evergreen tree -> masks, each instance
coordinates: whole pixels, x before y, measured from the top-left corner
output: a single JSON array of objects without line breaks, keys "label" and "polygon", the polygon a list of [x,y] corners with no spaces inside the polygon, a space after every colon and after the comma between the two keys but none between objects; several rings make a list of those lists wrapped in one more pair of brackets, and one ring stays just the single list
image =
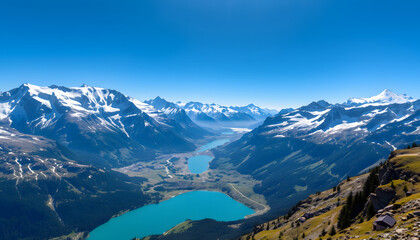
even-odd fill
[{"label": "evergreen tree", "polygon": [[345,205],[344,205],[339,214],[338,218],[337,227],[340,229],[344,229],[351,225],[350,224],[349,208],[347,204]]},{"label": "evergreen tree", "polygon": [[366,214],[367,220],[369,220],[374,216],[376,212],[373,206],[372,202],[369,202],[367,209],[367,213]]},{"label": "evergreen tree", "polygon": [[350,180],[350,177],[348,175],[347,177],[347,182],[351,181]]},{"label": "evergreen tree", "polygon": [[347,206],[351,207],[353,202],[353,192],[350,192],[350,193],[347,199],[346,204]]},{"label": "evergreen tree", "polygon": [[329,235],[331,235],[332,236],[336,234],[336,231],[334,225],[333,225],[330,231]]},{"label": "evergreen tree", "polygon": [[418,147],[416,146],[418,145],[414,142],[413,141],[412,148]]}]

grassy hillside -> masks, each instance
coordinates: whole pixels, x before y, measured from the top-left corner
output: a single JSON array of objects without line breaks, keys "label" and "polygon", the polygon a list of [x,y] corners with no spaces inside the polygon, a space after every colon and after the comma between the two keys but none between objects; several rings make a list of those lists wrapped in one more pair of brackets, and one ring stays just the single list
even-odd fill
[{"label": "grassy hillside", "polygon": [[[393,151],[387,161],[379,167],[373,169],[368,173],[345,180],[332,189],[314,194],[302,201],[292,208],[288,214],[255,227],[253,232],[243,236],[241,239],[340,239],[351,238],[355,239],[384,238],[401,238],[411,236],[417,236],[420,226],[418,218],[412,213],[420,210],[420,147]],[[385,207],[394,217],[397,222],[393,227],[382,231],[373,231],[372,224]]]}]

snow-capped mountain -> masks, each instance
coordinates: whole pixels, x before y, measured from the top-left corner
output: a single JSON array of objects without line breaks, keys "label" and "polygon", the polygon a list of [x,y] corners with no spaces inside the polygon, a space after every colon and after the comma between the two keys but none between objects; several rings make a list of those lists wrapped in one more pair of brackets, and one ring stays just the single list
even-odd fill
[{"label": "snow-capped mountain", "polygon": [[174,120],[179,124],[187,131],[189,136],[199,137],[203,137],[205,135],[209,135],[210,133],[197,125],[197,124],[193,122],[187,114],[185,110],[181,108],[175,103],[169,102],[159,96],[154,99],[148,100],[144,102],[152,106],[159,111],[164,113],[165,115]]},{"label": "snow-capped mountain", "polygon": [[264,109],[259,107],[252,104],[242,107],[236,107],[232,106],[228,107],[217,104],[205,104],[198,102],[193,102],[183,103],[177,102],[178,106],[186,111],[188,115],[193,120],[200,123],[214,123],[229,124],[229,122],[234,122],[238,123],[243,122],[260,122],[269,116],[274,116],[277,112],[276,110],[268,109]]},{"label": "snow-capped mountain", "polygon": [[379,95],[368,98],[351,98],[345,103],[343,104],[351,106],[370,105],[384,105],[392,103],[405,103],[410,102],[414,100],[413,98],[408,96],[405,94],[401,94],[401,95],[393,93],[393,92],[387,89],[382,92]]},{"label": "snow-capped mountain", "polygon": [[261,108],[253,104],[251,104],[242,107],[232,106],[230,108],[239,112],[245,113],[249,115],[258,120],[263,120],[267,118],[268,117],[273,116],[279,112],[276,110],[265,108]]},{"label": "snow-capped mountain", "polygon": [[94,87],[86,86],[71,88],[55,86],[43,87],[28,84],[24,84],[18,88],[0,94],[0,120],[1,124],[9,125],[23,133],[44,136],[55,140],[60,144],[77,151],[88,152],[91,156],[94,151],[102,158],[108,159],[110,165],[120,165],[122,162],[152,158],[156,151],[183,151],[192,150],[195,146],[187,139],[197,137],[191,135],[188,126],[182,125],[162,112],[148,104],[124,95],[117,91]]},{"label": "snow-capped mountain", "polygon": [[198,102],[189,102],[181,106],[193,120],[203,120],[207,118],[201,118],[203,113],[209,117],[208,120],[221,121],[221,122],[226,121],[253,121],[257,120],[248,114],[233,109],[229,107],[222,106],[217,104],[205,104]]}]

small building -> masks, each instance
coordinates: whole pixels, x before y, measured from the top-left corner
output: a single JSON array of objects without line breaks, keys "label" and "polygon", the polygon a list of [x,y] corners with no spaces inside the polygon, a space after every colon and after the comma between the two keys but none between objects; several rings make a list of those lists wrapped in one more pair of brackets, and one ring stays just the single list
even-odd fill
[{"label": "small building", "polygon": [[396,221],[391,215],[387,214],[379,217],[373,223],[373,229],[377,231],[381,231],[386,229],[389,228],[393,227],[395,225]]}]

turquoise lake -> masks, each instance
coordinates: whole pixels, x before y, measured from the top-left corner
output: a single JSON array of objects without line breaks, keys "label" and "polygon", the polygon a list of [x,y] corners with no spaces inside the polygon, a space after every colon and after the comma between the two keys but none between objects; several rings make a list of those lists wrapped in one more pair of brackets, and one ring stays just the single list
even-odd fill
[{"label": "turquoise lake", "polygon": [[[198,174],[205,172],[208,169],[209,163],[213,158],[213,157],[206,155],[199,155],[188,158],[188,167],[191,173]],[[203,152],[222,145],[230,141],[230,139],[220,139],[211,142],[202,146],[197,150],[194,152],[198,153]]]},{"label": "turquoise lake", "polygon": [[208,168],[209,167],[209,163],[213,158],[213,157],[206,155],[199,155],[192,157],[188,158],[188,167],[191,173],[198,174],[205,172]]},{"label": "turquoise lake", "polygon": [[254,214],[253,210],[238,202],[223,193],[207,191],[194,191],[178,195],[168,200],[155,204],[145,206],[126,213],[111,220],[95,229],[90,233],[89,240],[112,240],[116,239],[129,240],[135,237],[143,237],[154,234],[161,234],[180,223],[188,219],[197,220],[208,218],[220,221],[232,221],[242,219],[247,215]]}]

